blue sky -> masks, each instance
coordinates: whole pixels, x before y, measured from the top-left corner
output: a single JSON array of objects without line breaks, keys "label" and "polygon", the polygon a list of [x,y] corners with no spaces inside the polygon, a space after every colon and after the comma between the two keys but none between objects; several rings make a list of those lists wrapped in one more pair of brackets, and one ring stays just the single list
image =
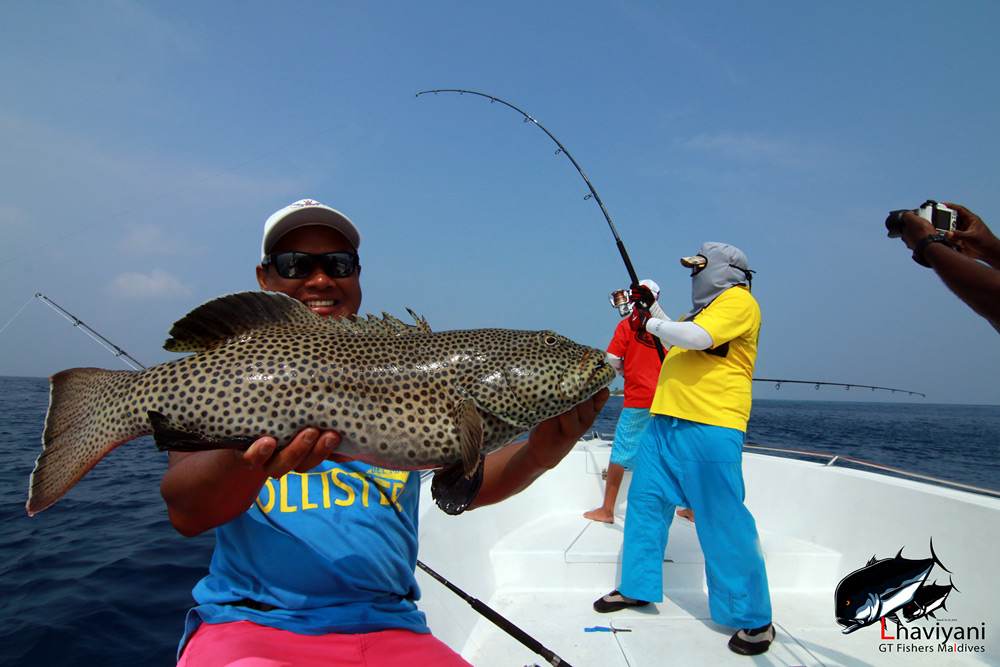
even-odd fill
[{"label": "blue sky", "polygon": [[196,305],[221,294],[254,288],[262,222],[273,210],[307,196],[344,211],[362,228],[364,310],[402,314],[410,306],[436,328],[549,328],[603,349],[618,319],[606,296],[629,281],[609,228],[579,175],[546,135],[504,106],[466,95],[414,96],[427,89],[462,88],[493,94],[529,112],[567,147],[599,192],[640,276],[657,280],[666,312],[679,316],[690,306],[690,279],[677,260],[711,239],[743,248],[757,274],[754,287],[764,318],[756,376],[892,386],[926,393],[926,400],[868,392],[755,385],[757,397],[913,401],[1000,404],[997,333],[912,260],[900,241],[887,239],[882,222],[890,209],[915,207],[928,198],[963,203],[1000,232],[1000,134],[997,130],[1000,4],[992,2],[420,2],[120,2],[2,3],[0,11],[0,205],[0,375],[44,376],[72,366],[126,367],[35,298],[41,291],[148,365],[175,358],[160,348],[172,323]]}]

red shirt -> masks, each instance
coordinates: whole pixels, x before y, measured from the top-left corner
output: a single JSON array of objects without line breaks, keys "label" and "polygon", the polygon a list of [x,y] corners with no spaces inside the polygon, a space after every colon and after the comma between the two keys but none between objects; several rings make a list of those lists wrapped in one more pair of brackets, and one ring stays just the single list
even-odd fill
[{"label": "red shirt", "polygon": [[627,317],[619,322],[606,352],[623,359],[624,389],[624,407],[633,408],[646,408],[650,407],[656,389],[661,363],[652,335],[646,332],[635,332],[631,328]]}]

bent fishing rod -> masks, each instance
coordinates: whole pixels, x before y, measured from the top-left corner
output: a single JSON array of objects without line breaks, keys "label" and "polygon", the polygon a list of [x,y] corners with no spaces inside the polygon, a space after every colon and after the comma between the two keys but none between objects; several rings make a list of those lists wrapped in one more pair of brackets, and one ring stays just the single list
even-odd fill
[{"label": "bent fishing rod", "polygon": [[560,141],[534,118],[521,109],[497,97],[479,92],[460,89],[439,89],[417,92],[416,96],[428,94],[448,93],[469,94],[489,99],[491,103],[498,102],[521,114],[524,118],[524,122],[532,122],[548,136],[558,147],[556,154],[563,153],[571,162],[585,182],[591,192],[584,199],[593,198],[599,206],[611,230],[633,286],[638,286],[639,280],[623,243],[616,230],[611,218],[598,194],[592,184],[576,161]]},{"label": "bent fishing rod", "polygon": [[[554,667],[573,667],[526,632],[490,607],[479,600],[470,596],[418,559],[415,564],[433,578],[441,583],[470,605],[477,612],[526,647],[542,657]],[[41,293],[34,295],[58,312],[76,327],[80,328],[89,336],[118,357],[135,370],[142,370],[147,368],[122,349],[84,323],[78,318]],[[393,504],[380,485],[372,482],[372,486],[380,492],[386,500]]]},{"label": "bent fishing rod", "polygon": [[[600,208],[609,226],[631,281],[631,286],[634,290],[639,287],[639,280],[623,242],[618,233],[607,210],[593,185],[577,162],[561,142],[547,129],[533,117],[521,109],[497,97],[479,92],[461,89],[439,89],[417,92],[416,96],[428,94],[448,93],[469,94],[489,99],[491,103],[498,102],[521,114],[524,118],[524,122],[531,122],[545,133],[558,147],[556,154],[563,153],[571,162],[585,182],[590,192],[584,199],[593,198]],[[654,341],[661,363],[665,358],[666,353],[660,340],[654,336]]]}]

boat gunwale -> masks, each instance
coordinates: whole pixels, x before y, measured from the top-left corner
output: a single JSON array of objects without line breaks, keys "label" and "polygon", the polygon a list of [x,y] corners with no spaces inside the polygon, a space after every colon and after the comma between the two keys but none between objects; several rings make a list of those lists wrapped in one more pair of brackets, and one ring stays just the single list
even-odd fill
[{"label": "boat gunwale", "polygon": [[[1000,498],[1000,491],[966,484],[910,471],[847,456],[807,450],[802,450],[760,445],[744,444],[743,449],[778,458],[793,459],[797,456],[819,459],[826,459],[826,463],[820,462],[825,467],[834,467],[843,462],[879,471],[875,474],[891,473],[885,476],[897,475],[907,479],[948,487],[996,498]],[[613,442],[613,435],[600,433],[595,430],[585,435],[578,443],[584,444],[596,441]],[[851,468],[843,466],[846,470]]]}]

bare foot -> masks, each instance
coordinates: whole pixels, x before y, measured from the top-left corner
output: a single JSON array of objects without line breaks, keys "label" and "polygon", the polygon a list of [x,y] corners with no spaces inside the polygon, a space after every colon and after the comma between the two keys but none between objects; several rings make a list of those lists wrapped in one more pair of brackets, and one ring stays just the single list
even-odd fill
[{"label": "bare foot", "polygon": [[694,514],[693,510],[686,508],[678,508],[676,512],[677,516],[687,519],[693,523],[694,521]]},{"label": "bare foot", "polygon": [[591,520],[610,524],[614,523],[614,514],[602,507],[583,513],[584,517]]}]

